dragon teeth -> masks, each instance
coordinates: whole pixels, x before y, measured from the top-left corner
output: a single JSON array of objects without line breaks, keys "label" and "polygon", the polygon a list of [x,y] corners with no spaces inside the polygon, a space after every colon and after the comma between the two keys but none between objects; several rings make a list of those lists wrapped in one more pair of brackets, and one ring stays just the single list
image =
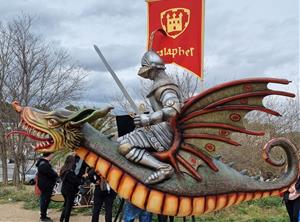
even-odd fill
[{"label": "dragon teeth", "polygon": [[37,135],[37,131],[35,130],[33,130],[33,135],[37,136],[35,135]]},{"label": "dragon teeth", "polygon": [[[47,133],[40,131],[34,128],[33,128],[27,124],[24,120],[22,120],[18,123],[18,127],[26,131],[30,134],[40,138],[43,139],[51,139],[51,136]],[[37,142],[36,147],[41,147],[45,146],[50,145],[50,143],[46,141],[44,144],[44,142],[40,143],[38,143]],[[33,149],[34,147],[34,145],[30,145],[32,146]]]},{"label": "dragon teeth", "polygon": [[39,131],[35,130],[35,136],[39,137]]},{"label": "dragon teeth", "polygon": [[40,132],[39,135],[40,138],[44,138],[44,133],[42,132]]}]

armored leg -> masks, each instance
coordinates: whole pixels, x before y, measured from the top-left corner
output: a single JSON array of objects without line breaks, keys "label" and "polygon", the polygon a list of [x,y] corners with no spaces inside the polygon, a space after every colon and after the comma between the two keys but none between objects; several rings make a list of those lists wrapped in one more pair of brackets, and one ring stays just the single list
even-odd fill
[{"label": "armored leg", "polygon": [[149,167],[156,170],[156,171],[149,176],[145,181],[146,184],[152,184],[157,183],[169,178],[173,175],[174,171],[173,167],[171,165],[164,163],[160,161],[155,158],[144,149],[137,148],[133,146],[130,144],[126,143],[119,146],[119,152],[123,155],[129,160],[136,163]]}]

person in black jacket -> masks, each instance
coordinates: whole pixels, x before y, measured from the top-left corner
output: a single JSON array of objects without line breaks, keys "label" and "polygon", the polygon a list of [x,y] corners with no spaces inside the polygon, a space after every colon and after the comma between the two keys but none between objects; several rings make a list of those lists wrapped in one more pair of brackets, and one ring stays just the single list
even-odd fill
[{"label": "person in black jacket", "polygon": [[63,209],[61,214],[60,221],[61,222],[66,221],[64,222],[69,222],[69,220],[75,197],[77,192],[78,192],[78,188],[81,180],[75,175],[74,170],[76,166],[75,162],[75,158],[73,155],[69,155],[66,159],[65,163],[61,169],[60,174],[62,181],[62,187],[61,191],[64,198],[64,202]]},{"label": "person in black jacket", "polygon": [[36,166],[38,170],[38,183],[37,185],[41,192],[40,199],[40,221],[43,222],[51,222],[52,220],[48,217],[47,216],[47,211],[52,193],[54,185],[55,185],[58,175],[57,174],[53,169],[49,161],[53,158],[53,154],[49,153],[44,153],[42,158],[39,159],[36,165]]},{"label": "person in black jacket", "polygon": [[99,220],[99,214],[103,204],[104,202],[105,210],[105,222],[111,222],[112,220],[112,211],[113,203],[116,197],[116,193],[112,190],[105,180],[98,175],[96,173],[94,169],[92,169],[88,172],[88,176],[91,182],[95,184],[94,197],[94,203],[92,217],[92,222],[98,222]]},{"label": "person in black jacket", "polygon": [[[288,191],[285,192],[284,196],[284,200],[288,214],[289,214],[290,222],[297,222],[299,221],[300,199],[300,170],[299,173],[298,178],[296,182],[297,183],[292,184],[288,190]],[[300,164],[299,167],[300,169]]]}]

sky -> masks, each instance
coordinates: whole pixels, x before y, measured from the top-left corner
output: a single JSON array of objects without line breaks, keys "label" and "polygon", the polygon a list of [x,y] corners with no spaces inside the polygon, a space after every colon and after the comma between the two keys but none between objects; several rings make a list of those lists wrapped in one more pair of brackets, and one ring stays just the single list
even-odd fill
[{"label": "sky", "polygon": [[[47,41],[51,41],[57,47],[66,49],[78,65],[82,66],[89,73],[86,79],[87,88],[78,103],[96,106],[109,102],[111,95],[119,92],[117,86],[97,55],[92,44],[98,45],[109,63],[132,96],[139,90],[140,81],[136,74],[140,65],[141,58],[146,49],[147,7],[145,0],[87,0],[83,1],[75,0],[0,0],[0,21],[8,21],[23,13],[34,16],[33,31],[40,35]],[[205,71],[204,88],[208,88],[220,83],[242,78],[255,77],[274,77],[285,78],[294,81],[293,86],[282,89],[295,91],[300,88],[299,77],[299,5],[298,0],[253,0],[249,1],[235,0],[206,0],[205,17],[204,65]]]}]

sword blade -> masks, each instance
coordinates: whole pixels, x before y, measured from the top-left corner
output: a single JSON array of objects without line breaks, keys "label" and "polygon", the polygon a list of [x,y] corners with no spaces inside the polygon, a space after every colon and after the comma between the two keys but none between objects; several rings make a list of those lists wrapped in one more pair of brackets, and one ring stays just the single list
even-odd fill
[{"label": "sword blade", "polygon": [[140,113],[138,108],[136,104],[134,102],[121,82],[114,71],[113,71],[111,67],[108,63],[98,47],[95,44],[94,46],[95,50],[97,53],[99,57],[100,57],[106,68],[112,76],[115,81],[119,87],[125,97],[131,106],[131,107],[137,114]]}]

